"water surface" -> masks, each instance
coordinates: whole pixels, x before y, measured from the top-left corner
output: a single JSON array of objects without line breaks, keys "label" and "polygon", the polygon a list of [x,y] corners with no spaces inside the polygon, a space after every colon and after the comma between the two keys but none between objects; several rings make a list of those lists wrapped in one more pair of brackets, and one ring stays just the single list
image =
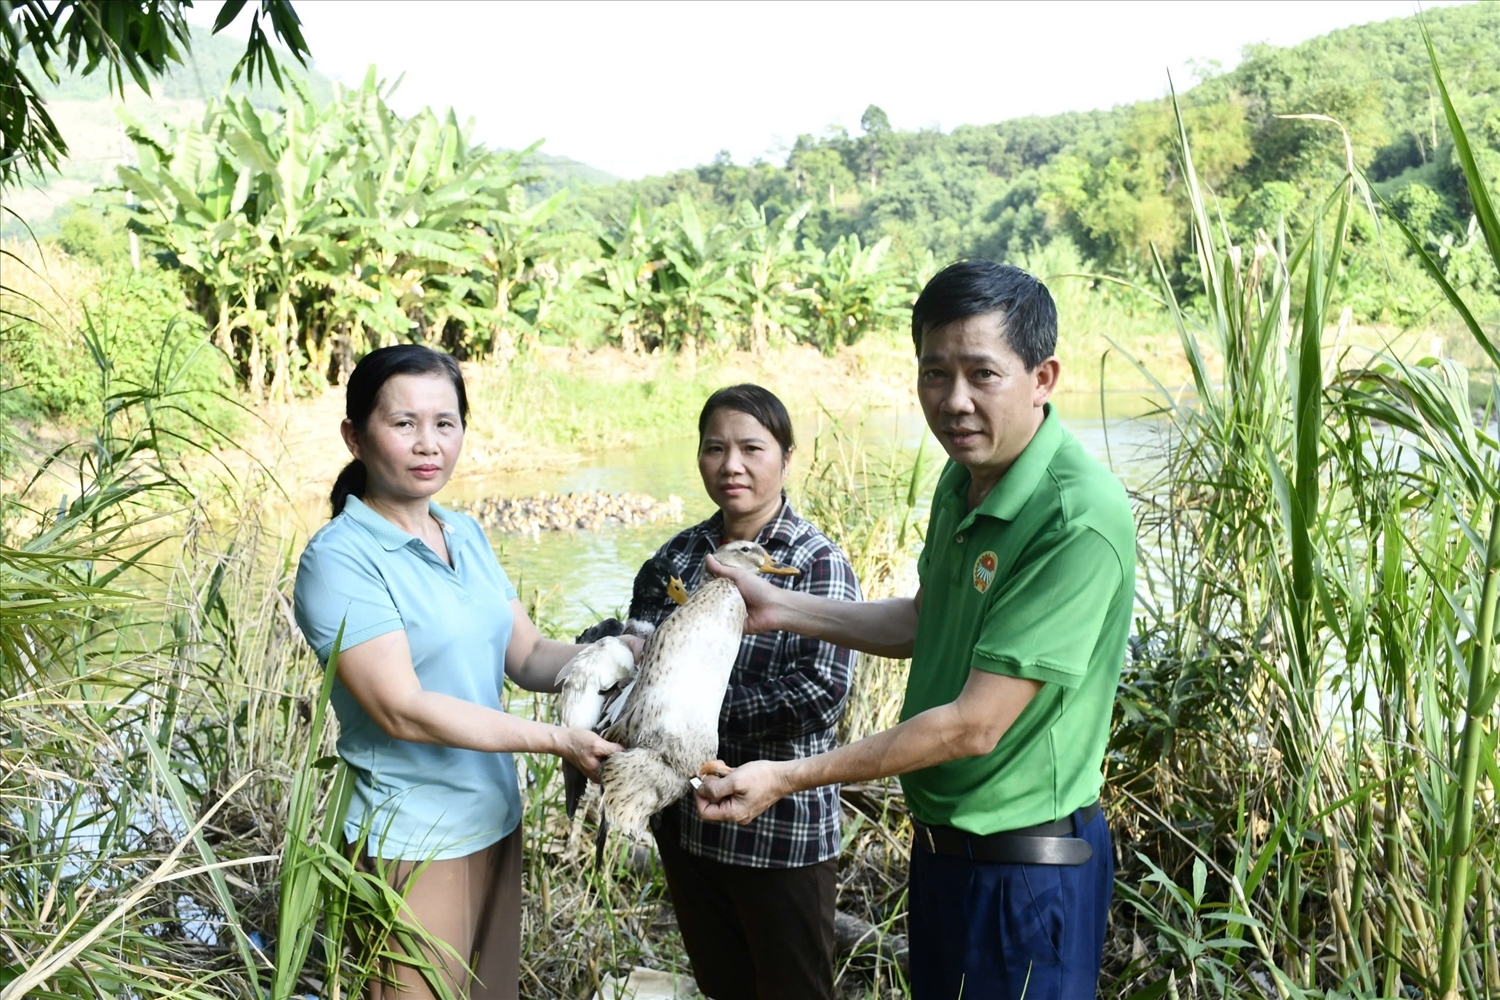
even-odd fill
[{"label": "water surface", "polygon": [[[512,497],[592,491],[646,493],[662,501],[675,494],[683,500],[684,521],[575,532],[545,532],[537,538],[492,532],[490,536],[502,564],[527,603],[538,600],[538,620],[572,633],[628,605],[632,581],[638,566],[677,531],[714,513],[697,473],[695,427],[650,446],[599,453],[564,469],[455,478],[439,499],[448,504],[488,497]],[[1057,411],[1073,434],[1096,457],[1111,464],[1127,483],[1136,486],[1143,474],[1139,451],[1153,436],[1156,423],[1147,416],[1150,406],[1136,393],[1110,393],[1104,400],[1105,419],[1101,419],[1099,396],[1091,393],[1055,396]],[[859,421],[842,421],[840,428],[846,439],[858,439],[873,468],[913,455],[926,438],[927,458],[940,461],[942,453],[918,411],[879,410]],[[797,501],[795,488],[807,470],[820,434],[831,435],[835,423],[826,415],[804,414],[793,417],[797,447],[789,477],[791,499]]]}]

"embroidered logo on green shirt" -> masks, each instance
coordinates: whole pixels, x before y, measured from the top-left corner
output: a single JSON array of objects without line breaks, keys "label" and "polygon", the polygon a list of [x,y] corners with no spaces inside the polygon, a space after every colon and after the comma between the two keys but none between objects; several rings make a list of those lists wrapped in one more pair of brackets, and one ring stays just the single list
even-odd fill
[{"label": "embroidered logo on green shirt", "polygon": [[994,578],[997,565],[997,555],[992,551],[985,551],[976,560],[973,571],[973,584],[976,590],[982,594],[986,592]]}]

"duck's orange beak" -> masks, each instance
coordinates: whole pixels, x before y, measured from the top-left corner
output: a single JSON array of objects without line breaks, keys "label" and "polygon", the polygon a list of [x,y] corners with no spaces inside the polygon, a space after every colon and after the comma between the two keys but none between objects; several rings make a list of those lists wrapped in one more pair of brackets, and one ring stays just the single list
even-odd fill
[{"label": "duck's orange beak", "polygon": [[671,576],[666,590],[667,596],[673,600],[677,605],[681,606],[686,604],[688,600],[688,595],[683,582],[678,576]]},{"label": "duck's orange beak", "polygon": [[780,564],[771,559],[768,554],[763,560],[759,568],[759,572],[771,575],[786,576],[793,576],[800,575],[800,571],[794,568]]}]

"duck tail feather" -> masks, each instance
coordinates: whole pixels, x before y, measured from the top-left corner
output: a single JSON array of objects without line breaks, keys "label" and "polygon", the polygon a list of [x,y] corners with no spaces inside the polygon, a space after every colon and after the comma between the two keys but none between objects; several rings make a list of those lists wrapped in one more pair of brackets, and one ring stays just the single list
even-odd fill
[{"label": "duck tail feather", "polygon": [[583,773],[570,763],[564,760],[562,767],[564,782],[566,815],[570,820],[574,817],[581,799],[586,789],[587,780]]}]

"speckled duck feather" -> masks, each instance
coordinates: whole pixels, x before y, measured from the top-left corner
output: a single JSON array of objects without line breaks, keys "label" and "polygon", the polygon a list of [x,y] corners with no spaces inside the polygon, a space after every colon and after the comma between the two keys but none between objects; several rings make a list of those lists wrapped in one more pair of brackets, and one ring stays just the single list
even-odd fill
[{"label": "speckled duck feather", "polygon": [[685,794],[701,765],[717,757],[719,715],[744,628],[746,608],[737,588],[728,580],[716,579],[704,585],[647,640],[637,674],[620,717],[602,735],[628,749],[605,760],[601,774],[605,814],[615,827],[633,836],[643,836],[648,818]]}]

